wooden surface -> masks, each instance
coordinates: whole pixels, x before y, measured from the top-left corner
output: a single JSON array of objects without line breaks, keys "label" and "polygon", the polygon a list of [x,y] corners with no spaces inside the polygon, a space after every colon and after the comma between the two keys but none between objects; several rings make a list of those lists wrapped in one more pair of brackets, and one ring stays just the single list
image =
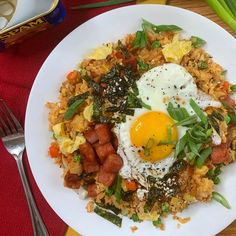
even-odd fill
[{"label": "wooden surface", "polygon": [[[219,18],[206,3],[202,0],[169,0],[168,3],[168,4],[191,10],[204,16],[205,16],[215,22],[221,26],[229,32],[234,36],[236,36],[236,34],[223,22],[219,19]],[[218,234],[217,236],[236,236],[236,221],[234,221],[231,225],[227,227],[224,231]]]}]

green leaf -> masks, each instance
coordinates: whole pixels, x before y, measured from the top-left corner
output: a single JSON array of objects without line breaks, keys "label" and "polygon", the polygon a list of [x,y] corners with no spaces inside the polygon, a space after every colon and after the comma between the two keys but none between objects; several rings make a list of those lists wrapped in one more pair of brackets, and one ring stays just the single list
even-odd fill
[{"label": "green leaf", "polygon": [[144,31],[152,31],[156,33],[172,31],[177,32],[177,31],[181,31],[183,29],[175,25],[155,25],[148,21],[144,19],[143,20],[142,27]]},{"label": "green leaf", "polygon": [[192,44],[194,48],[198,48],[201,47],[206,44],[206,41],[196,36],[191,36],[191,38]]},{"label": "green leaf", "polygon": [[207,117],[195,101],[191,98],[190,101],[190,105],[194,111],[198,116],[203,123],[206,124],[208,123]]},{"label": "green leaf", "polygon": [[161,47],[159,46],[161,45],[159,40],[154,40],[156,41],[153,41],[151,46],[153,49]]},{"label": "green leaf", "polygon": [[143,31],[137,31],[136,34],[135,38],[133,42],[133,47],[136,48],[142,48],[146,47],[147,43],[147,37],[145,32]]},{"label": "green leaf", "polygon": [[235,85],[233,85],[229,88],[234,92],[236,92],[236,83]]},{"label": "green leaf", "polygon": [[157,144],[156,143],[155,139],[151,138],[149,138],[147,143],[144,148],[144,155],[146,156],[150,156],[152,147],[153,147]]},{"label": "green leaf", "polygon": [[180,138],[176,145],[175,150],[175,155],[174,153],[175,158],[177,158],[179,154],[183,151],[187,143],[188,139],[187,137],[188,137],[186,133],[181,139]]},{"label": "green leaf", "polygon": [[197,160],[196,162],[196,166],[199,168],[201,168],[204,164],[205,162],[212,152],[212,148],[210,147],[207,148],[202,151],[201,150],[200,156]]},{"label": "green leaf", "polygon": [[212,199],[216,200],[218,202],[224,206],[225,208],[229,209],[231,208],[229,203],[225,198],[224,196],[217,192],[213,192],[212,195]]}]

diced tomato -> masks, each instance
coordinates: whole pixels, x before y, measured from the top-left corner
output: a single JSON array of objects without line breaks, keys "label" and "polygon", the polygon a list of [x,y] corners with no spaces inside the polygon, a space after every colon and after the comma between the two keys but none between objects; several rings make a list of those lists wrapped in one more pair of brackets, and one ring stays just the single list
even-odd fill
[{"label": "diced tomato", "polygon": [[229,155],[228,151],[227,144],[223,143],[219,145],[213,147],[212,151],[211,158],[213,164],[218,164],[226,162],[228,159],[228,155]]},{"label": "diced tomato", "polygon": [[223,84],[222,88],[223,86],[223,91],[224,89],[227,93],[228,89],[229,91],[230,85],[228,81],[224,81]]}]

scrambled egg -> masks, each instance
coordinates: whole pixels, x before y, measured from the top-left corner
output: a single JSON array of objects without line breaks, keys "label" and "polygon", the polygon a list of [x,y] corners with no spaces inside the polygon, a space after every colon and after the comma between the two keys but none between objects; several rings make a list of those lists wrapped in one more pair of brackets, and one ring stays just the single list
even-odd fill
[{"label": "scrambled egg", "polygon": [[110,43],[106,44],[103,44],[103,45],[96,48],[90,53],[85,57],[88,59],[92,59],[99,60],[106,59],[106,57],[112,53],[112,44]]},{"label": "scrambled egg", "polygon": [[85,142],[86,141],[82,134],[78,134],[75,139],[76,140],[73,140],[65,135],[64,128],[64,124],[63,122],[57,124],[52,127],[55,137],[56,138],[61,152],[66,155],[72,153],[79,148],[79,146]]},{"label": "scrambled egg", "polygon": [[177,33],[174,37],[172,42],[168,44],[166,44],[162,50],[162,52],[164,56],[166,61],[169,62],[180,64],[181,60],[182,60],[183,56],[190,52],[191,48],[192,50],[192,45],[191,41],[184,40],[180,41],[179,40],[179,36]]},{"label": "scrambled egg", "polygon": [[90,122],[91,122],[93,113],[93,103],[89,104],[91,105],[86,106],[83,112],[83,114],[84,118]]}]

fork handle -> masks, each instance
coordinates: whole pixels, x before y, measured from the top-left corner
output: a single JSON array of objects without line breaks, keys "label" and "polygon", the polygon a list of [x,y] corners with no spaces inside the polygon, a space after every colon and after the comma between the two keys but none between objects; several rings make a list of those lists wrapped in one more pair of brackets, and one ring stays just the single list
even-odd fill
[{"label": "fork handle", "polygon": [[20,156],[15,157],[15,158],[21,179],[24,189],[28,205],[30,213],[33,229],[34,236],[48,236],[48,233],[46,228],[40,215],[35,202],[26,176],[23,164],[22,158],[23,152],[22,152],[18,155]]}]

